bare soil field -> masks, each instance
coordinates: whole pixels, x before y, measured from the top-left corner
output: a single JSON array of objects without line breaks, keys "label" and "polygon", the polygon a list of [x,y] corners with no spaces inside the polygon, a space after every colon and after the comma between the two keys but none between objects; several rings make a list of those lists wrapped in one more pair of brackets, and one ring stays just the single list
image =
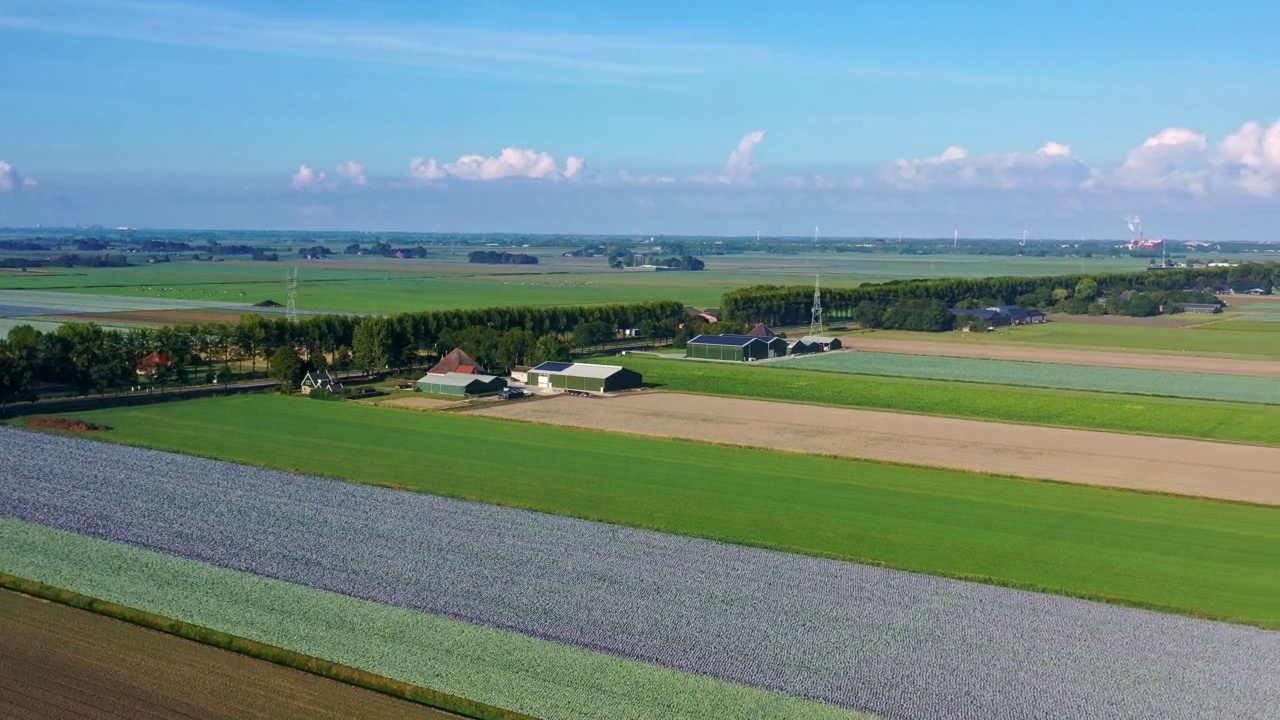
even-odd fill
[{"label": "bare soil field", "polygon": [[0,717],[26,720],[192,718],[219,720],[287,719],[344,720],[348,718],[446,720],[458,717],[345,684],[207,646],[73,608],[0,590]]},{"label": "bare soil field", "polygon": [[418,410],[429,410],[444,406],[457,404],[463,399],[453,400],[446,400],[433,398],[415,397],[402,397],[376,403],[383,406],[399,407]]},{"label": "bare soil field", "polygon": [[976,345],[907,340],[852,337],[845,338],[845,348],[877,352],[918,355],[1036,362],[1092,366],[1113,367],[1267,377],[1280,377],[1280,362],[1260,360],[1228,359],[1180,355],[1145,354],[986,344]]},{"label": "bare soil field", "polygon": [[1268,504],[1280,506],[1280,448],[1041,427],[746,399],[659,393],[624,395],[604,400],[563,397],[547,402],[492,405],[467,414],[608,431],[938,467],[1014,476]]},{"label": "bare soil field", "polygon": [[1054,313],[1048,316],[1051,321],[1070,324],[1178,328],[1189,327],[1223,319],[1223,314],[1210,315],[1186,313],[1145,317],[1136,317],[1105,315],[1097,316]]}]

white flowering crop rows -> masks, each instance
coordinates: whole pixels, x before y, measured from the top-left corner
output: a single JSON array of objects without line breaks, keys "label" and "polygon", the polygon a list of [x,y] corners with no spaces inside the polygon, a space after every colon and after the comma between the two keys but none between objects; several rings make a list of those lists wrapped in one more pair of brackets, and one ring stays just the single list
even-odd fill
[{"label": "white flowering crop rows", "polygon": [[539,717],[597,720],[679,720],[775,718],[794,720],[856,720],[860,715],[847,710],[460,621],[380,604],[10,519],[0,518],[0,570],[84,594],[366,670],[372,673]]},{"label": "white flowering crop rows", "polygon": [[536,513],[264,470],[217,461],[0,428],[0,515],[391,605],[434,614],[893,718],[1183,718],[1280,716],[1280,633],[815,558],[729,545]]}]

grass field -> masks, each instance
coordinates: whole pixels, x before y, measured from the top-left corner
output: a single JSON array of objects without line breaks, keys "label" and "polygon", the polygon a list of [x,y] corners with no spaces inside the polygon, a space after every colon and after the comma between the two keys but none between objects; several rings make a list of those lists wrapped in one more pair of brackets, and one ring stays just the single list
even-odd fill
[{"label": "grass field", "polygon": [[784,373],[768,366],[644,358],[631,355],[607,360],[641,372],[646,382],[676,391],[818,403],[1033,424],[1280,445],[1280,407],[1185,399],[1125,396],[1114,394],[1008,386],[994,386],[931,380],[853,375],[792,369]]},{"label": "grass field", "polygon": [[907,467],[597,433],[435,413],[409,412],[274,396],[238,397],[81,413],[76,416],[113,426],[101,439],[378,484],[758,546],[878,564],[929,573],[1275,627],[1280,623],[1280,528],[1275,509]]},{"label": "grass field", "polygon": [[1217,400],[1273,404],[1280,404],[1280,379],[1271,378],[1165,371],[967,358],[937,357],[859,351],[853,352],[814,354],[764,366],[772,369],[792,370],[796,369],[895,377],[962,381],[966,382]]},{"label": "grass field", "polygon": [[1030,326],[1003,329],[989,333],[918,333],[898,331],[875,331],[867,336],[976,344],[982,343],[1166,353],[1176,353],[1254,359],[1280,359],[1280,323],[1251,322],[1245,319],[1207,322],[1189,327],[1164,327],[1053,322]]},{"label": "grass field", "polygon": [[499,630],[363,600],[0,517],[0,570],[100,599],[374,673],[386,677],[538,717],[623,718],[751,718],[764,709],[767,716],[811,720],[861,717],[858,713]]},{"label": "grass field", "polygon": [[758,253],[706,257],[708,269],[697,273],[612,271],[605,268],[603,259],[561,258],[562,249],[536,249],[542,262],[537,266],[490,266],[465,263],[466,247],[451,255],[447,248],[429,259],[395,261],[378,258],[345,258],[317,262],[285,258],[278,262],[231,261],[219,263],[185,261],[100,269],[84,268],[38,273],[0,273],[0,289],[40,289],[93,294],[202,301],[257,302],[268,299],[284,303],[286,269],[296,266],[300,269],[299,305],[301,309],[380,313],[517,305],[549,306],[673,299],[700,307],[718,307],[722,294],[732,288],[766,283],[807,285],[818,272],[830,286],[852,286],[861,282],[930,277],[975,277],[999,275],[1046,275],[1067,273],[1137,271],[1146,265],[1139,259],[1079,259],[961,256],[920,257],[880,253],[833,253],[787,256]]}]

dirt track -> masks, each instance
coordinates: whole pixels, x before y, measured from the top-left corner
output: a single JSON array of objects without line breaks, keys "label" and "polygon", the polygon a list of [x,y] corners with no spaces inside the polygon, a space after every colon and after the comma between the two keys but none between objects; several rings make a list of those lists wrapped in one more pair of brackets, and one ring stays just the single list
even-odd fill
[{"label": "dirt track", "polygon": [[159,633],[106,617],[0,590],[0,718],[29,720],[80,719],[84,720],[198,718],[209,720],[301,719],[334,720],[359,717],[374,720],[447,720],[454,716],[334,681]]},{"label": "dirt track", "polygon": [[663,393],[643,393],[607,399],[558,398],[553,401],[494,405],[468,413],[550,424],[812,453],[898,462],[1027,477],[1280,505],[1280,449],[1221,443],[1030,426],[743,399]]},{"label": "dirt track", "polygon": [[845,338],[845,348],[877,352],[950,357],[1009,360],[1080,365],[1117,367],[1269,377],[1280,377],[1280,361],[1225,359],[1191,356],[1085,351],[1050,348],[931,342],[921,341],[863,338]]}]

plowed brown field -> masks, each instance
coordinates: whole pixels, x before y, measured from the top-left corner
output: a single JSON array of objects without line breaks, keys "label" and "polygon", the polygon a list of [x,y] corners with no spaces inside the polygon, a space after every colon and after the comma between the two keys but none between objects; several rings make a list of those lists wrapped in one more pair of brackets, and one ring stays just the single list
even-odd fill
[{"label": "plowed brown field", "polygon": [[1280,448],[1031,426],[744,399],[662,393],[644,393],[605,399],[558,398],[546,402],[496,404],[467,413],[471,414],[599,430],[950,468],[1006,475],[1280,505]]},{"label": "plowed brown field", "polygon": [[1007,360],[1112,367],[1270,377],[1280,377],[1280,361],[1229,359],[1172,355],[1146,354],[987,345],[972,345],[906,340],[860,338],[846,338],[844,347],[874,352],[950,357]]},{"label": "plowed brown field", "polygon": [[355,718],[374,720],[458,720],[454,716],[334,681],[178,638],[84,611],[0,590],[0,718],[19,720],[106,719],[136,720],[182,718],[206,720],[344,720]]}]

